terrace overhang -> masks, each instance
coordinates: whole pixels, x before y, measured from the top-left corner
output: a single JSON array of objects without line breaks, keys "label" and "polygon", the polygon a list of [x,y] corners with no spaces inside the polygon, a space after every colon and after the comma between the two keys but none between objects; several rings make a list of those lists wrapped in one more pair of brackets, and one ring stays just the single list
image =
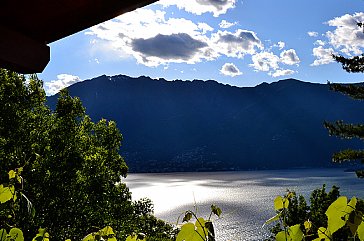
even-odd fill
[{"label": "terrace overhang", "polygon": [[48,44],[118,16],[122,14],[150,4],[158,0],[36,0],[32,1],[28,0],[2,0],[0,7],[0,67],[10,69],[24,74],[31,73],[39,73],[43,71],[50,59],[50,48]]}]

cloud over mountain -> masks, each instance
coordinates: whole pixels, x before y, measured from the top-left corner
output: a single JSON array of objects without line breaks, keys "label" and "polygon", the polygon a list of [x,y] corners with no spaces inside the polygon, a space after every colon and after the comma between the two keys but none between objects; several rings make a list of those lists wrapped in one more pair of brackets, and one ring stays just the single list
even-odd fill
[{"label": "cloud over mountain", "polygon": [[[257,71],[268,72],[272,76],[277,69],[281,71],[275,75],[281,76],[285,73],[291,73],[278,65],[282,64],[291,65],[298,64],[300,61],[294,49],[284,50],[286,42],[280,41],[271,46],[264,46],[263,42],[254,31],[240,28],[233,31],[225,30],[237,24],[237,22],[230,22],[223,20],[218,23],[217,29],[204,22],[193,21],[188,19],[171,17],[166,11],[147,9],[142,8],[122,15],[114,19],[90,28],[86,33],[94,38],[92,42],[104,47],[106,52],[111,53],[110,49],[119,56],[133,58],[140,64],[151,67],[156,67],[162,65],[167,66],[171,63],[178,63],[191,64],[208,61],[213,61],[222,57],[230,57],[230,61],[243,59],[248,62],[252,58],[252,66]],[[206,11],[211,7],[219,12],[228,7],[232,8],[236,0],[203,0],[175,1],[171,0],[158,3],[166,6],[175,5],[182,8],[189,7],[188,3],[203,6]],[[240,71],[232,62],[220,68],[220,73],[229,76],[241,75]],[[279,53],[272,53],[274,46]]]},{"label": "cloud over mountain", "polygon": [[276,77],[291,75],[297,72],[296,71],[282,68],[281,65],[292,65],[300,63],[300,60],[296,53],[295,49],[288,49],[290,50],[285,50],[281,52],[279,56],[273,53],[274,52],[263,51],[252,56],[252,61],[253,63],[249,65],[254,68],[256,72],[260,71],[267,72],[269,76]]},{"label": "cloud over mountain", "polygon": [[184,62],[191,63],[198,62],[205,57],[202,49],[208,47],[207,43],[193,38],[189,35],[185,33],[181,33],[177,34],[165,35],[158,34],[157,36],[147,39],[133,39],[131,45],[133,50],[140,53],[140,57],[139,62],[141,62],[148,66],[149,65],[154,66],[159,64],[164,61],[169,62]]},{"label": "cloud over mountain", "polygon": [[241,29],[234,32],[224,31],[219,30],[218,32],[212,35],[212,40],[214,44],[218,46],[217,51],[220,53],[225,55],[229,57],[235,57],[240,58],[244,57],[244,55],[248,54],[252,54],[256,53],[256,49],[262,49],[264,48],[262,43],[255,32]]},{"label": "cloud over mountain", "polygon": [[311,65],[312,66],[316,66],[326,64],[330,64],[328,63],[334,62],[334,60],[332,56],[335,52],[333,48],[325,48],[321,45],[313,49],[313,56],[317,57]]},{"label": "cloud over mountain", "polygon": [[156,3],[166,7],[174,5],[178,7],[178,8],[197,15],[200,15],[204,13],[208,13],[208,12],[212,13],[214,17],[218,17],[219,15],[224,14],[230,9],[234,8],[236,0],[182,0],[184,1],[178,0],[161,0]]},{"label": "cloud over mountain", "polygon": [[288,49],[290,50],[285,50],[280,54],[281,60],[281,62],[288,65],[292,65],[300,63],[300,60],[296,53],[297,52],[293,49]]},{"label": "cloud over mountain", "polygon": [[224,75],[233,77],[237,76],[242,75],[242,71],[241,73],[240,70],[232,63],[225,63],[220,70],[220,72]]},{"label": "cloud over mountain", "polygon": [[45,90],[47,95],[53,95],[59,92],[60,90],[65,88],[71,85],[82,81],[78,76],[76,76],[68,74],[59,74],[58,76],[57,74],[57,79],[45,83],[44,86]]}]

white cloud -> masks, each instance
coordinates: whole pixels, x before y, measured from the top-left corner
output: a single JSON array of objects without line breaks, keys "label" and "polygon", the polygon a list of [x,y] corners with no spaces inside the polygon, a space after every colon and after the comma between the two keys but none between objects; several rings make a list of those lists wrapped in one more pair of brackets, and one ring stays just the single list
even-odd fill
[{"label": "white cloud", "polygon": [[57,75],[57,80],[53,80],[49,82],[45,82],[44,85],[46,93],[48,96],[56,94],[62,89],[67,87],[78,82],[79,82],[83,81],[77,76],[72,75],[68,74],[61,74]]},{"label": "white cloud", "polygon": [[320,46],[313,49],[313,54],[316,58],[312,64],[310,65],[312,66],[316,66],[326,64],[330,64],[328,63],[334,62],[334,60],[332,56],[332,54],[335,54],[335,51],[331,48],[325,48],[322,46]]},{"label": "white cloud", "polygon": [[273,73],[269,73],[269,75],[271,75],[273,77],[278,77],[282,76],[291,75],[297,72],[289,69],[279,69],[277,70]]},{"label": "white cloud", "polygon": [[322,46],[326,45],[325,41],[321,40],[316,40],[318,41],[315,41],[314,45],[317,45]]},{"label": "white cloud", "polygon": [[253,68],[257,71],[262,71],[267,72],[273,69],[275,70],[279,68],[279,66],[280,58],[276,55],[271,52],[261,52],[252,56],[252,58],[253,64],[250,64],[251,67],[255,67]]},{"label": "white cloud", "polygon": [[223,54],[229,57],[233,57],[242,58],[247,54],[251,54],[251,55],[256,53],[256,49],[264,49],[263,45],[257,36],[255,32],[246,30],[238,29],[235,33],[227,31],[220,31],[220,30],[212,35],[212,41],[215,45],[215,49],[218,53]]},{"label": "white cloud", "polygon": [[295,49],[288,49],[290,50],[285,50],[281,52],[279,56],[273,53],[274,52],[263,51],[252,56],[252,62],[254,63],[249,65],[254,68],[256,72],[260,71],[267,72],[269,76],[276,77],[293,74],[297,72],[289,69],[283,69],[280,65],[298,65],[300,62],[300,60],[296,53]]},{"label": "white cloud", "polygon": [[214,30],[212,27],[205,23],[198,23],[198,25],[197,25],[200,30],[202,30],[202,34],[204,34],[208,32],[210,32]]},{"label": "white cloud", "polygon": [[182,18],[173,18],[165,19],[165,11],[146,9],[139,9],[120,16],[114,19],[90,28],[86,34],[95,36],[99,40],[106,41],[115,50],[125,55],[132,56],[140,63],[149,66],[156,66],[173,62],[178,63],[195,63],[204,60],[213,60],[219,56],[210,45],[210,40],[205,34],[210,31],[214,31],[212,27],[205,23],[200,23],[196,24],[189,20]]},{"label": "white cloud", "polygon": [[242,75],[242,71],[241,73],[240,70],[232,63],[225,63],[220,70],[220,72],[224,75],[233,77],[237,76]]},{"label": "white cloud", "polygon": [[318,32],[310,31],[306,33],[311,37],[318,37]]},{"label": "white cloud", "polygon": [[277,44],[280,50],[284,48],[285,47],[285,43],[281,41],[280,40]]},{"label": "white cloud", "polygon": [[158,34],[157,36],[147,39],[134,39],[131,44],[134,51],[140,54],[135,56],[138,60],[138,62],[142,63],[148,66],[156,66],[163,63],[173,62],[180,63],[184,62],[192,64],[201,61],[202,58],[207,59],[210,57],[205,54],[205,50],[208,46],[208,44],[200,40],[194,39],[189,35],[185,33],[181,33],[177,34],[165,35]]},{"label": "white cloud", "polygon": [[363,29],[357,26],[357,22],[364,22],[364,12],[359,12],[361,13],[356,13],[352,15],[348,14],[333,19],[328,21],[328,25],[337,28],[333,31],[329,31],[325,34],[328,38],[331,45],[336,49],[348,55],[358,55],[364,52],[360,49],[364,47],[364,36]]},{"label": "white cloud", "polygon": [[219,23],[219,27],[222,28],[229,28],[236,25],[237,23],[238,22],[231,23],[233,22],[228,22],[227,20],[223,20]]},{"label": "white cloud", "polygon": [[297,52],[293,49],[288,49],[290,50],[285,50],[280,54],[281,60],[281,62],[288,65],[292,65],[300,63],[300,60],[296,53]]},{"label": "white cloud", "polygon": [[214,17],[218,17],[219,15],[224,14],[230,9],[235,7],[235,4],[236,0],[161,0],[157,2],[156,3],[156,4],[160,4],[164,7],[166,7],[174,5],[178,7],[178,8],[197,15],[201,15],[201,14],[209,12],[213,14]]}]

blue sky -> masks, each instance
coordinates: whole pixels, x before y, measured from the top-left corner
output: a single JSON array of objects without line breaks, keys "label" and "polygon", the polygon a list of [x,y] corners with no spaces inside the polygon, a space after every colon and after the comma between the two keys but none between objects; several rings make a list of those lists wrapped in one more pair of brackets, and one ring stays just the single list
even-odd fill
[{"label": "blue sky", "polygon": [[263,82],[269,83],[287,78],[294,78],[315,83],[338,82],[344,83],[353,82],[364,82],[364,74],[349,74],[344,72],[339,65],[332,60],[331,53],[341,54],[348,57],[364,53],[364,31],[356,26],[356,22],[364,22],[364,0],[309,0],[303,1],[281,0],[161,0],[156,3],[121,16],[50,44],[51,48],[51,61],[40,76],[43,80],[47,94],[55,94],[59,89],[74,83],[105,74],[110,76],[120,74],[128,75],[134,77],[144,75],[156,78],[191,80],[196,79],[208,80],[212,79],[222,83],[237,86],[255,86]]}]

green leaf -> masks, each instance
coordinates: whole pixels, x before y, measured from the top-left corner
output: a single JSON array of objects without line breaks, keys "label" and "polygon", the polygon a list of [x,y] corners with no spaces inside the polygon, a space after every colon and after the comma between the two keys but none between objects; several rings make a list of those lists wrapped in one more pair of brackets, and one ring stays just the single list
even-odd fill
[{"label": "green leaf", "polygon": [[185,214],[185,215],[182,222],[189,222],[192,218],[192,212],[191,211],[187,211]]},{"label": "green leaf", "polygon": [[265,224],[268,224],[273,222],[279,220],[280,216],[281,218],[282,213],[281,212],[279,213],[273,217],[272,217],[265,222]]},{"label": "green leaf", "polygon": [[279,209],[283,209],[283,198],[281,196],[277,196],[274,201],[274,207],[276,211],[281,210]]},{"label": "green leaf", "polygon": [[222,212],[222,210],[218,207],[215,205],[211,205],[211,211],[216,215],[217,215],[219,218]]},{"label": "green leaf", "polygon": [[[187,223],[182,226],[180,231],[177,236],[176,241],[190,241],[197,240],[201,241],[197,238],[201,237],[196,233],[195,229],[195,225],[192,223]],[[127,241],[129,241],[128,239]],[[196,237],[197,236],[199,237]]]},{"label": "green leaf", "polygon": [[354,236],[357,230],[359,225],[363,222],[362,221],[363,216],[361,212],[358,212],[354,211],[350,213],[347,221],[347,225],[348,225],[353,236]]},{"label": "green leaf", "polygon": [[129,235],[126,239],[126,241],[137,241],[137,236],[135,235]]},{"label": "green leaf", "polygon": [[295,192],[288,192],[286,196],[287,199],[292,198],[293,198],[295,194],[293,193]]},{"label": "green leaf", "polygon": [[23,233],[20,229],[16,228],[12,228],[9,233],[8,236],[10,236],[10,240],[13,241],[24,241],[24,238]]},{"label": "green leaf", "polygon": [[289,200],[285,198],[280,197],[282,196],[277,196],[274,201],[274,206],[276,211],[280,210],[284,208],[288,208],[289,204]]},{"label": "green leaf", "polygon": [[364,222],[363,222],[358,226],[357,231],[358,236],[361,241],[364,241]]},{"label": "green leaf", "polygon": [[332,236],[329,230],[323,227],[320,227],[318,230],[318,234],[319,238],[317,239],[314,240],[325,241],[331,241],[331,238]]},{"label": "green leaf", "polygon": [[276,241],[300,241],[303,239],[304,235],[300,228],[300,224],[299,224],[289,227],[287,231],[284,230],[277,233],[276,237]]},{"label": "green leaf", "polygon": [[215,233],[213,223],[210,221],[206,221],[205,223],[205,227],[208,231],[208,240],[215,240]]},{"label": "green leaf", "polygon": [[95,241],[95,233],[90,233],[92,234],[89,234],[82,239],[82,241]]},{"label": "green leaf", "polygon": [[9,180],[15,178],[16,176],[16,172],[14,170],[10,170],[8,174],[9,176]]},{"label": "green leaf", "polygon": [[205,222],[207,222],[203,219],[205,218],[198,218],[198,220],[196,220],[195,224],[196,228],[196,232],[205,239],[208,235],[208,231],[205,226]]},{"label": "green leaf", "polygon": [[7,237],[7,233],[5,229],[0,229],[0,241],[5,241]]},{"label": "green leaf", "polygon": [[292,241],[301,241],[303,239],[304,235],[300,228],[300,224],[299,224],[289,227],[289,235]]},{"label": "green leaf", "polygon": [[330,205],[325,214],[328,218],[328,231],[332,234],[345,225],[345,220],[344,216],[346,215],[345,211],[347,207],[347,197],[343,196],[340,196],[339,198]]},{"label": "green leaf", "polygon": [[[350,214],[353,210],[354,212],[357,202],[357,201],[356,197],[352,197],[350,201],[347,205],[345,212],[345,214]],[[346,222],[349,218],[349,215],[346,215],[345,218]]]},{"label": "green leaf", "polygon": [[[0,203],[4,203],[10,200],[14,197],[15,197],[15,188],[12,186],[8,187],[4,187],[1,183],[0,188]],[[15,199],[14,200],[15,202]]]},{"label": "green leaf", "polygon": [[304,222],[304,226],[307,233],[312,227],[312,222],[308,220]]},{"label": "green leaf", "polygon": [[115,235],[115,233],[114,233],[112,228],[109,226],[107,226],[105,227],[99,231],[99,233],[102,237],[103,236]]},{"label": "green leaf", "polygon": [[[131,235],[129,235],[126,240],[127,241],[146,241],[146,239],[144,238],[140,238],[139,235],[133,234]],[[108,241],[116,241],[116,238],[109,238]]]},{"label": "green leaf", "polygon": [[289,236],[288,238],[288,234],[286,234],[286,231],[281,231],[277,233],[276,236],[276,241],[290,241]]}]

